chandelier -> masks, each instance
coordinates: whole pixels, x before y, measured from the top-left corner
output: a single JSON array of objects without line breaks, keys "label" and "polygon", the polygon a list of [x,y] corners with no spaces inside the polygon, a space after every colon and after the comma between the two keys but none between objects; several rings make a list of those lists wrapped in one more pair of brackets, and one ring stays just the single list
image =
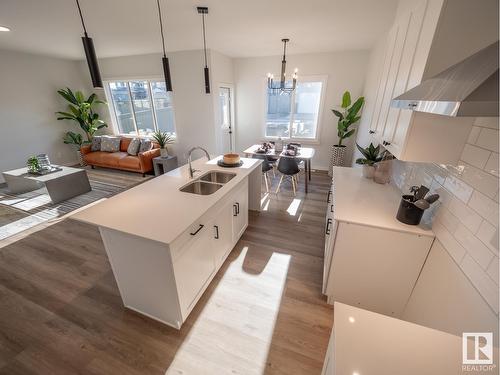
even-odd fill
[{"label": "chandelier", "polygon": [[298,71],[297,67],[292,75],[292,86],[286,86],[286,45],[289,41],[289,39],[285,38],[282,41],[284,45],[283,50],[283,56],[281,66],[281,71],[280,82],[276,83],[274,81],[274,77],[272,73],[268,73],[268,88],[274,93],[287,93],[289,94],[295,90],[298,76]]}]

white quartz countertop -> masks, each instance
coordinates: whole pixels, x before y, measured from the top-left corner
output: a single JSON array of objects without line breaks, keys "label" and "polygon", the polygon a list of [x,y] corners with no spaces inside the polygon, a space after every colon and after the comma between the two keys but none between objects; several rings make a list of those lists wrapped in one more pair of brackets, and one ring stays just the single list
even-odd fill
[{"label": "white quartz countertop", "polygon": [[[336,302],[334,306],[334,374],[345,375],[357,374],[382,375],[444,375],[471,374],[475,372],[462,371],[462,337],[422,326],[347,305]],[[494,350],[494,363],[498,363],[498,347]]]},{"label": "white quartz countertop", "polygon": [[333,172],[333,181],[334,219],[340,221],[376,227],[427,236],[434,236],[432,230],[420,224],[419,226],[409,225],[402,223],[395,218],[398,210],[401,198],[401,194],[397,188],[389,184],[384,185],[376,183],[371,179],[363,178],[361,168],[334,167]]},{"label": "white quartz countertop", "polygon": [[205,158],[194,161],[192,167],[197,169],[195,178],[208,171],[219,170],[226,172],[236,173],[235,177],[213,194],[205,196],[178,191],[190,181],[187,165],[182,166],[166,174],[159,176],[74,214],[70,217],[73,219],[165,243],[171,243],[196,220],[219,201],[240,182],[261,164],[262,160],[242,158],[243,166],[236,168],[223,168],[216,165],[220,156],[207,162]]}]

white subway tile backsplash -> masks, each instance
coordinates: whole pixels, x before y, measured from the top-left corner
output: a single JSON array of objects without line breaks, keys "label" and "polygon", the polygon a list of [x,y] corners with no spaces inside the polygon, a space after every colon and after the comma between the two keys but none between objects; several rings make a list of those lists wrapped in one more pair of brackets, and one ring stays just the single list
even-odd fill
[{"label": "white subway tile backsplash", "polygon": [[462,202],[467,203],[471,196],[474,189],[466,183],[452,175],[448,175],[450,176],[446,177],[444,187],[450,192],[462,201]]},{"label": "white subway tile backsplash", "polygon": [[474,210],[485,219],[498,228],[499,224],[499,211],[498,204],[494,201],[478,191],[474,191],[468,204],[470,208]]},{"label": "white subway tile backsplash", "polygon": [[485,299],[493,310],[498,314],[499,310],[499,300],[498,287],[495,283],[474,260],[473,258],[466,254],[460,265],[462,269],[471,282]]},{"label": "white subway tile backsplash", "polygon": [[457,217],[459,221],[467,227],[471,232],[476,233],[480,225],[483,220],[479,214],[475,211],[456,198],[452,198],[448,207],[451,213]]},{"label": "white subway tile backsplash", "polygon": [[499,154],[497,153],[492,153],[489,158],[484,168],[485,171],[498,177],[500,175],[499,168]]},{"label": "white subway tile backsplash", "polygon": [[489,249],[493,251],[498,252],[499,248],[499,235],[498,228],[496,228],[486,220],[483,220],[478,231],[476,235]]},{"label": "white subway tile backsplash", "polygon": [[499,188],[499,180],[498,178],[475,167],[464,163],[462,163],[464,168],[459,178],[464,181],[472,187],[477,190],[478,190],[489,197],[494,198]]},{"label": "white subway tile backsplash", "polygon": [[458,227],[459,223],[459,220],[443,205],[442,204],[439,208],[434,220],[438,220],[450,233],[454,233]]},{"label": "white subway tile backsplash", "polygon": [[493,129],[499,129],[499,118],[497,117],[476,117],[473,124],[477,126],[485,127]]},{"label": "white subway tile backsplash", "polygon": [[465,248],[458,243],[458,242],[448,230],[438,221],[434,221],[432,228],[437,238],[442,244],[457,264],[460,264],[462,260],[466,253]]},{"label": "white subway tile backsplash", "polygon": [[499,283],[499,257],[496,256],[492,261],[489,266],[487,270],[488,275],[489,275],[494,282],[498,285]]},{"label": "white subway tile backsplash", "polygon": [[475,143],[477,145],[481,147],[498,153],[499,149],[499,131],[497,130],[485,128],[481,128],[480,133]]},{"label": "white subway tile backsplash", "polygon": [[461,159],[467,163],[476,167],[482,169],[484,168],[490,156],[491,152],[487,150],[468,144],[466,144],[462,153]]},{"label": "white subway tile backsplash", "polygon": [[457,240],[466,250],[468,254],[472,256],[481,267],[482,267],[485,271],[493,258],[494,254],[471,232],[463,225],[459,224],[454,234],[454,236]]},{"label": "white subway tile backsplash", "polygon": [[467,143],[471,144],[475,144],[479,136],[481,129],[481,128],[477,126],[473,126],[470,133],[468,138]]}]

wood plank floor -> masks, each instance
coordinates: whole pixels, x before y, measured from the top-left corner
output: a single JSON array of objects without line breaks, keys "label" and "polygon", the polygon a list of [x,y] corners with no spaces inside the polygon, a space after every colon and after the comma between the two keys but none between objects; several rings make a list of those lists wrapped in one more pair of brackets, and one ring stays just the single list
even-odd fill
[{"label": "wood plank floor", "polygon": [[193,311],[182,329],[178,331],[124,309],[98,232],[95,227],[66,219],[0,249],[0,374],[163,374],[167,371],[177,374],[319,374],[333,321],[333,311],[321,294],[323,255],[325,201],[330,182],[326,174],[314,173],[307,196],[303,192],[303,180],[295,198],[289,186],[285,185],[280,194],[263,194],[263,212],[250,214],[249,227]]}]

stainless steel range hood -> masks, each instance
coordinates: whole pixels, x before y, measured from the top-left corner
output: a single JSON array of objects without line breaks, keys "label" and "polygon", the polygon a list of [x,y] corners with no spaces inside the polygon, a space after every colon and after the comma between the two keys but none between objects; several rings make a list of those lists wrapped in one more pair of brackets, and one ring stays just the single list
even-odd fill
[{"label": "stainless steel range hood", "polygon": [[466,117],[499,117],[499,88],[498,84],[499,74],[499,43],[498,41],[454,65],[437,75],[424,81],[419,85],[392,100],[391,106],[406,109],[449,116]]}]

